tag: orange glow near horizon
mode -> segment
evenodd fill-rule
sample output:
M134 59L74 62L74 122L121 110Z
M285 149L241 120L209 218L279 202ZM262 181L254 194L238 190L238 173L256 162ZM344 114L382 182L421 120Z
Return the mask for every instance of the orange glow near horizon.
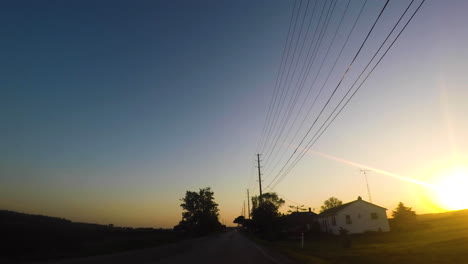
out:
M414 183L428 188L428 198L427 202L435 208L446 210L455 210L468 209L468 196L466 193L468 185L468 166L454 165L436 173L435 179L431 180L431 183L421 181L406 177L362 164L315 151L308 151L309 153L314 154L352 166L359 168L362 168L370 170L380 174L390 176L402 180Z

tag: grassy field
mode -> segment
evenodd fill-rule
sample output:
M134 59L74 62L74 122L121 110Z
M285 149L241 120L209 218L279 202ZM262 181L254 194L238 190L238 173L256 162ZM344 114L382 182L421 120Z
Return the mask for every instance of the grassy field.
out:
M351 235L352 248L343 248L341 237L329 236L307 238L304 249L300 249L300 242L292 240L275 241L273 242L261 241L261 243L279 250L304 263L344 263L413 263L421 264L434 263L468 263L468 210L418 216L419 226L416 230L401 232L395 232L355 235Z

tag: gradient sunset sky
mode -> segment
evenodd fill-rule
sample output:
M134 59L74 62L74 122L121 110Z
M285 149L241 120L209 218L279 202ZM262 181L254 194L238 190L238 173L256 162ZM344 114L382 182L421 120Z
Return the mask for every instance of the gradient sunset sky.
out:
M3 1L0 5L0 104L0 209L62 217L78 221L124 226L173 227L181 218L180 200L187 191L210 186L220 207L220 216L228 225L241 211L247 188L257 195L255 154L272 96L294 2L265 0L247 1ZM372 75L343 112L300 163L274 190L287 199L287 205L299 204L318 209L325 199L333 195L346 202L356 199L359 195L367 199L366 183L358 168L370 167L376 170L368 173L373 203L392 209L401 201L421 214L454 208L442 207L427 187L383 173L378 170L424 182L432 182L446 170L459 164L468 165L468 73L468 2L463 0L440 1L428 0ZM391 1L382 23L390 22L410 1ZM362 22L373 20L385 1L371 2L363 14ZM357 13L364 1L352 0L349 12ZM265 165L265 187L273 179ZM282 145L281 151L291 151L291 146Z

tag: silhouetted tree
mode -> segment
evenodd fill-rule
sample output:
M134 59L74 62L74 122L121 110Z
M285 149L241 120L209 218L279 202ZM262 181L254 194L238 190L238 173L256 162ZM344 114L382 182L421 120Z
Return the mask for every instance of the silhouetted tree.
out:
M416 212L411 210L413 208L409 207L406 207L401 201L396 208L392 212L392 216L395 220L404 221L415 221L416 219Z
M409 207L406 207L401 201L396 208L392 211L392 215L393 219L391 221L392 225L392 229L401 230L412 229L417 222L416 216L416 212L411 209L413 208Z
M251 230L254 228L253 224L253 220L251 219L247 219L243 216L237 216L239 217L235 218L233 222L239 224L240 226L241 224L244 229Z
M246 220L244 216L238 216L238 217L234 219L233 223L234 223L238 224L243 225L245 221Z
M323 205L321 207L320 212L324 212L326 210L342 205L342 201L338 199L335 197L330 197L329 199L325 200Z
M268 203L272 204L276 211L283 205L284 205L285 201L279 197L276 193L272 192L270 193L263 193L261 199L263 204L264 203ZM252 196L252 211L259 206L260 202L260 197L258 196Z
M280 198L276 193L265 193L260 197L256 196L252 197L252 203L253 207L252 212L252 219L257 230L261 233L268 236L275 232L279 230L281 223L279 216L280 216L279 209L285 202L284 200ZM259 201L261 197L261 202Z
M218 219L219 212L218 205L214 200L214 194L209 186L205 188L201 189L197 192L187 191L184 198L180 199L183 202L180 206L185 210L182 214L182 219L179 224L175 229L182 230L201 235L221 230L222 226Z

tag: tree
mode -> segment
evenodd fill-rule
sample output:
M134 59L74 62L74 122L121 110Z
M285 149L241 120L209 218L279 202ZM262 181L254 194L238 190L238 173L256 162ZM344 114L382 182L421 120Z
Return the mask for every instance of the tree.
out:
M261 197L257 196L252 197L252 203L253 207L252 212L252 217L253 223L259 232L263 234L270 235L276 231L278 231L280 223L279 218L280 214L278 209L286 202L275 193L264 193Z
M415 223L416 221L416 212L411 210L413 208L409 207L406 207L401 201L396 208L392 212L392 216L394 220L394 222L403 223Z
M321 207L320 212L324 212L326 210L342 205L342 201L338 199L335 197L330 197L329 199L325 200L323 205Z
M209 233L215 231L221 230L222 226L218 219L219 212L218 205L214 200L214 192L212 192L210 186L202 189L197 192L187 191L185 197L181 199L182 203L180 206L183 208L182 219L179 224L175 229L182 230L200 235Z
M234 219L233 223L240 224L240 225L244 225L245 221L246 220L244 216L238 216L238 217Z
M270 193L263 193L261 197L261 198L263 204L268 203L272 205L272 208L273 206L277 212L281 206L284 205L285 201L279 197L276 193L272 192ZM260 204L260 197L258 196L252 196L252 211L257 208Z

